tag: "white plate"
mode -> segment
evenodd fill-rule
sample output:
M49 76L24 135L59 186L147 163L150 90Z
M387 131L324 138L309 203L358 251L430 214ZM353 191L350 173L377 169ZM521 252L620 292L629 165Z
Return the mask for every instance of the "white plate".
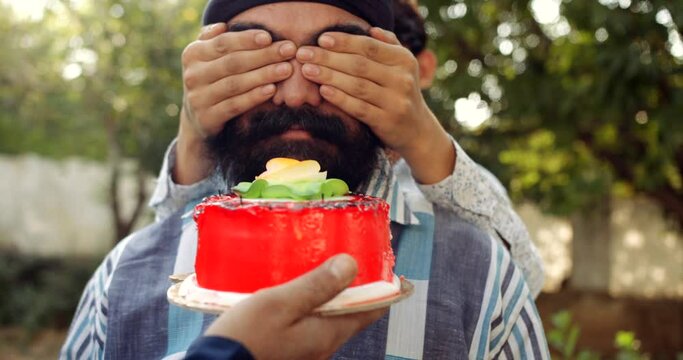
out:
M347 314L372 310L387 307L412 295L414 288L413 284L403 278L394 277L394 283L380 282L353 287L345 290L329 302L316 309L313 313L328 316ZM170 280L175 283L167 290L167 297L170 303L186 309L208 313L219 314L233 306L240 301L248 298L251 294L225 292L206 289L199 287L194 274L184 274L180 275L171 275Z

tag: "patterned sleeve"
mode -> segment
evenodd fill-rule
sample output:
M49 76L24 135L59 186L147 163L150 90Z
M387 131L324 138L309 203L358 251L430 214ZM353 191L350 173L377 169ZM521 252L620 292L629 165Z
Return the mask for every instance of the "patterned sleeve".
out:
M192 200L198 199L216 192L219 188L219 182L215 174L191 185L180 185L173 182L171 172L175 163L177 139L174 139L171 143L166 151L154 192L149 201L149 206L153 208L156 214L155 219L157 222L162 220L181 209Z
M457 143L453 140L457 155L454 172L441 182L431 185L419 185L420 189L427 199L438 205L455 212L462 217L487 231L510 247L513 260L522 271L534 297L540 293L544 280L544 274L542 261L538 251L533 243L525 225L514 210L503 186L491 173L473 161Z
M107 256L95 272L87 284L81 297L64 343L60 352L59 359L103 359L107 330L108 299L107 290L123 249L130 239L130 237L120 242Z
M542 323L529 289L521 272L501 245L497 244L493 249L493 256L485 291L485 296L478 324L474 334L469 359L551 359L548 348Z

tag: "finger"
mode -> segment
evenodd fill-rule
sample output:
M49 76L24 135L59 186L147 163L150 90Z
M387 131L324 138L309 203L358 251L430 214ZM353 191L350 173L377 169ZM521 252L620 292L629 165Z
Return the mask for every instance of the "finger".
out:
M276 299L286 300L286 305L283 307L292 322L296 321L303 317L309 315L316 308L330 300L347 287L355 277L357 272L357 265L354 259L350 255L344 254L340 254L329 259L319 267L304 275L284 285L270 289L270 296Z
M334 316L312 316L304 318L300 321L292 326L291 330L293 338L300 338L309 339L314 338L320 347L329 351L333 351L346 342L352 337L385 315L389 307L353 314Z
M208 72L207 76L214 79L218 79L235 74L244 73L264 66L270 64L281 62L293 58L296 53L296 47L292 41L283 41L272 44L266 48L248 51L239 51L212 61L207 68Z
M302 69L303 76L316 83L323 85L329 85L342 91L351 96L368 102L371 104L381 108L387 108L390 97L386 94L388 90L369 80L359 77L352 76L326 67L312 64L303 64Z
M268 100L274 95L276 88L274 84L269 84L251 90L245 93L223 101L210 107L201 114L197 111L196 116L202 119L203 125L209 134L214 134L221 130L225 122L243 113Z
M378 27L374 27L370 29L369 34L374 38L387 43L395 45L401 45L400 41L397 36L392 32Z
M392 73L391 68L362 56L363 55L341 53L327 50L317 47L302 47L297 50L296 57L299 62L304 63L312 63L322 65L345 73L351 75L367 79L384 86L389 86Z
M220 34L225 32L227 29L227 23L214 23L216 24L211 24L203 27L198 37L198 40L207 40L212 38Z
M204 61L211 61L231 52L247 50L253 50L262 48L268 46L272 43L272 39L268 32L261 30L247 30L238 32L225 32L214 37L208 40L199 40L192 43L186 48L186 52L193 56L193 60Z
M383 111L379 108L363 100L351 96L340 90L328 85L321 85L319 90L322 97L326 100L354 118L366 124L371 128L375 128L377 124L381 122Z
M275 83L287 79L292 73L293 69L291 64L285 62L281 63L268 65L252 71L223 78L203 89L196 96L197 102L194 107L209 106L214 105L222 101L247 92L257 87Z
M286 41L285 42L274 44L267 48L249 51L239 51L209 62L196 63L191 67L186 68L183 74L183 82L188 89L193 89L205 84L212 84L224 78L234 75L247 72L264 66L270 64L281 62L292 58L296 52L296 48L293 43Z
M317 43L323 48L334 51L361 55L383 64L394 65L398 65L405 62L405 58L409 51L400 45L389 44L365 35L354 35L346 33L336 32L328 32L320 36Z
M369 325L378 320L387 313L390 308L391 307L387 306L382 308L368 311L344 315L334 316L329 316L317 317L319 320L336 329L337 334L343 337L349 337L365 328Z

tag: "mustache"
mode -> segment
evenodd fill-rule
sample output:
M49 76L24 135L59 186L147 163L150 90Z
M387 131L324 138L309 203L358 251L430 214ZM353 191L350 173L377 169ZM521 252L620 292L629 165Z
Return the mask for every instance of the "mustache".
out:
M341 118L335 115L325 114L318 110L310 107L305 106L298 108L281 107L274 109L257 112L250 116L248 120L238 126L238 133L242 136L256 142L280 135L290 130L303 130L309 133L314 138L326 141L333 144L344 145L348 145L349 137L349 130Z
M345 146L350 146L350 130L339 116L324 113L309 106L304 106L296 108L283 107L261 111L252 114L248 119L238 118L226 123L226 127L234 127L233 131L239 136L250 140L254 143L280 135L290 130L302 130L307 132L314 138L338 145ZM364 123L359 125L366 126Z

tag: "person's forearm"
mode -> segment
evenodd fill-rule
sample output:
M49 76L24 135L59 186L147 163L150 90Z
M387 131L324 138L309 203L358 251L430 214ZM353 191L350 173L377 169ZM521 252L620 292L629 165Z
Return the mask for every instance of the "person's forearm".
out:
M509 248L514 262L521 269L534 296L538 295L542 288L544 275L542 261L537 250L534 245L523 221L519 218L507 196L504 188L494 176L474 162L454 140L449 137L452 147L456 149L455 163L451 165L453 169L452 174L436 184L418 184L420 189L427 199L437 205L460 214L464 219L473 223L489 232Z
M209 157L206 151L204 143L204 139L198 137L197 132L189 128L191 126L186 118L185 111L182 111L176 151L176 162L172 169L172 176L174 183L181 185L191 185L207 177L213 168L213 162Z
M413 178L420 184L426 184L426 185L438 183L453 173L456 160L456 152L451 139L445 131L438 123L434 115L430 113L431 120L435 125L429 133L424 135L424 138L416 141L416 145L407 151L404 151L402 155L405 160L411 169Z
M156 185L149 202L149 206L155 211L155 220L160 221L166 218L182 208L190 201L194 199L199 199L209 195L217 193L219 189L219 184L216 178L215 168L204 178L187 185L179 184L173 181L172 171L177 168L178 140L176 137L171 143L165 153Z

